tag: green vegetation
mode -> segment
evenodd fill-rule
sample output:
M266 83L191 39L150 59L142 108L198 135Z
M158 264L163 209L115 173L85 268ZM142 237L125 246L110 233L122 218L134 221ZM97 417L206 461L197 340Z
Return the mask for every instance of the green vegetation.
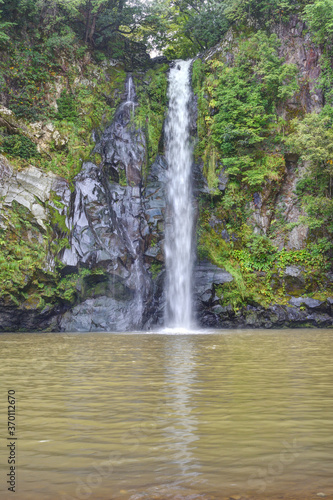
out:
M199 74L204 80L198 93L201 114L199 122L199 143L196 154L207 159L217 165L224 166L234 186L246 183L250 188L259 189L266 180L277 180L284 167L283 156L274 150L274 145L281 141L280 125L276 110L277 105L293 95L298 88L296 78L297 70L295 66L283 63L277 52L280 43L275 35L268 36L265 32L258 32L250 37L239 41L233 66L217 59L210 61L205 70L205 77L199 67L203 64L196 61L195 76L195 87L198 88ZM213 166L205 163L206 172L211 172ZM208 96L207 104L202 103L204 96Z
M325 102L331 106L333 105L333 68L332 64L333 50L333 0L315 0L304 8L304 17L311 31L314 41L321 45L323 52L320 61L322 71L319 80L319 85L324 92L325 98Z
M168 69L168 65L161 65L155 69L151 69L142 77L136 79L136 83L139 105L136 110L134 119L136 127L144 130L146 138L147 152L147 168L149 168L155 159L159 149L159 145L162 135L163 124L165 116L167 101L167 77L166 73Z
M67 59L76 57L78 47L82 54L93 50L96 61L100 62L106 57L120 58L127 62L139 61L146 49L159 49L170 58L188 58L218 43L231 26L241 29L253 26L266 29L276 22L282 23L289 20L290 15L304 15L311 29L321 41L328 39L332 36L332 0L204 0L156 0L149 2L142 0L52 0L51 4L49 0L14 0L10 2L1 1L0 24L0 47L8 47L13 40L20 37L14 33L24 33L28 39L35 38L51 56L66 54Z
M28 160L32 158L37 158L40 156L38 152L36 144L29 139L29 138L22 135L13 135L9 136L5 136L0 143L0 152Z
M331 266L329 255L333 247L332 243L325 239L309 244L307 248L299 250L289 250L283 249L279 251L268 237L257 234L253 234L252 229L244 224L237 235L237 239L226 242L221 236L223 225L222 221L213 228L209 222L200 221L199 257L208 259L216 265L225 269L233 275L235 281L219 286L219 292L223 306L230 304L237 310L247 304L258 304L266 306L272 303L286 304L289 300L287 292L296 295L300 292L296 289L285 289L289 279L284 273L287 266L295 265L302 268L307 280L302 288L302 293L306 293L310 296L327 295L333 292L326 284L326 275ZM215 215L213 210L211 216Z
M49 87L56 73L60 68L56 61L45 49L40 43L33 44L11 41L6 51L6 58L0 62L0 68L5 76L5 80L2 92L9 107L15 114L19 118L25 118L31 122L54 117L54 112L47 98Z
M305 116L303 120L296 119L291 122L292 132L286 140L286 142L292 150L299 154L300 157L306 164L303 174L298 183L296 191L299 198L307 214L304 221L314 235L312 236L332 238L333 234L333 134L332 126L333 122L333 110L329 105L323 108L320 114L312 113Z
M7 228L0 228L0 276L1 284L0 297L7 297L18 304L18 299L22 300L26 298L25 289L28 283L33 281L36 274L40 272L45 266L47 251L47 242L46 235L42 235L29 210L14 201L11 208L6 209L4 222Z
M68 304L73 304L77 301L84 286L85 280L92 276L104 276L105 272L100 269L91 269L80 268L77 273L61 277L61 265L56 272L47 271L47 259L49 250L54 255L62 249L68 243L67 239L59 239L52 244L53 248L48 247L53 235L53 229L49 226L47 232L42 233L30 211L14 201L11 208L7 208L0 233L0 278L1 282L0 299L18 305L24 303L26 307L41 310L46 307L61 303ZM68 230L64 224L64 218L60 216L57 210L53 209L51 220L57 230L66 234Z
M45 48L38 45L30 49L18 42L7 53L7 60L0 61L0 68L6 76L6 82L2 89L3 100L8 101L8 106L23 123L36 122L50 134L45 148L38 154L36 146L27 136L17 134L1 138L0 130L0 149L19 167L26 166L26 161L44 170L53 172L71 180L79 171L83 160L88 158L93 148L91 137L93 129L102 127L111 120L118 105L125 80L126 74L121 65L113 66L106 63L99 67L92 63L85 63L82 59L66 69L66 76L62 75L58 59L48 54ZM58 87L62 88L59 98L56 97ZM8 64L10 69L5 74L5 68Z
M222 305L232 304L235 309L247 304L261 304L266 306L273 302L285 303L287 299L284 272L286 266L298 264L309 278L304 286L303 293L314 294L322 293L326 285L326 273L331 268L332 242L332 185L333 163L332 108L327 105L320 114L305 115L300 109L299 117L290 122L279 117L277 110L298 91L298 71L296 67L285 63L278 55L279 41L276 36L259 31L245 36L239 35L228 50L232 50L235 57L231 60L224 57L224 51L218 52L214 59L204 64L199 58L195 61L193 69L193 86L198 98L198 143L196 147L197 160L202 160L210 194L201 198L201 215L198 223L199 257L206 258L229 271L234 276L234 282L220 287ZM285 155L288 151L298 155L307 165L296 188L297 203L308 214L296 223L286 224L281 206L275 206L274 201L286 174ZM283 234L286 243L292 229L303 222L310 230L306 248L299 250L278 250L274 238ZM273 211L266 234L253 232L255 225L253 213L260 195L265 197L267 209ZM218 189L220 173L229 179L223 192Z
M152 275L153 280L157 280L156 279L159 275L163 268L162 263L157 261L153 261L150 267L150 271Z
M63 90L61 93L60 97L57 101L57 105L58 111L56 115L56 119L62 121L62 120L73 121L75 122L77 117L76 113L75 100L75 96L70 92Z

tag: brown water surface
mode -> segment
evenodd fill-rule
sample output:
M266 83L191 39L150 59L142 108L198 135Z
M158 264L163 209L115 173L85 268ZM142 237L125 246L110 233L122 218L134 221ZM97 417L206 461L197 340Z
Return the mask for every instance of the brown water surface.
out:
M203 334L172 335L150 334L0 334L1 361L0 368L1 399L0 404L0 499L31 500L129 500L288 499L333 499L333 330L285 330L281 331L225 331ZM8 472L7 390L16 390L16 423L17 481L15 494L7 491L6 476Z

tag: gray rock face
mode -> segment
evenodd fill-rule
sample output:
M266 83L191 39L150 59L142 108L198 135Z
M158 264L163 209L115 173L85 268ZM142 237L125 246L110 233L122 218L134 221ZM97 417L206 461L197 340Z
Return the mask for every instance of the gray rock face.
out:
M317 301L313 299L304 298L290 299L290 306L275 305L273 304L267 308L259 306L248 306L235 313L231 307L207 306L199 311L200 324L207 327L224 329L235 328L298 328L317 327L321 328L333 326L332 306L329 301L325 302Z
M301 276L302 272L302 269L296 266L287 266L284 273L285 275L293 277L297 277Z
M151 169L145 187L141 175L146 156L145 149L145 138L143 132L133 127L132 120L136 105L136 97L131 77L127 83L127 99L119 108L112 123L106 129L95 149L103 157L100 167L87 161L75 179L75 190L72 196L68 225L71 231L70 248L65 250L62 256L62 261L66 266L73 267L80 265L92 267L97 266L107 270L108 274L121 282L130 293L127 298L121 300L114 296L104 297L104 301L100 299L91 299L77 306L72 312L68 312L61 321L61 329L78 331L100 329L115 331L131 329L140 329L153 313L155 294L161 292L160 288L155 286L148 270L151 263L155 261L163 261L162 236L165 204L164 187L166 176L166 165L163 157L158 157ZM103 303L105 307L104 321L102 317Z
M116 112L114 119L104 132L100 142L95 146L95 151L101 154L105 168L109 171L109 175L119 176L121 171L125 173L127 182L129 186L140 186L142 182L141 172L145 162L146 154L146 142L144 134L142 130L136 129L132 123L134 116L137 102L133 80L130 75L127 81L126 88L127 94L126 101L121 104Z
M289 301L293 306L300 307L304 305L311 309L318 309L323 303L323 301L321 301L314 299L306 297L302 297L294 298L294 297Z
M135 299L128 301L121 301L108 297L103 296L101 297L89 299L78 305L70 312L65 313L61 319L60 326L62 331L73 332L97 332L102 331L125 332L134 329L137 324L137 318L135 318L136 304Z
M216 296L216 287L222 284L232 282L233 278L231 274L224 270L219 268L208 261L201 261L195 266L194 275L194 284L195 294L194 298L195 302L195 309L197 313L197 320L200 325L211 327L216 327L216 320L225 309L219 303L219 297Z
M226 271L216 266L208 261L202 261L197 264L195 268L194 283L195 281L195 291L198 296L201 296L204 292L205 294L208 290L212 290L212 286L234 281L232 275Z
M0 332L4 331L6 332L21 331L25 332L40 331L58 331L59 327L57 323L57 317L60 311L59 307L53 309L42 311L29 310L23 307L19 308L6 305L0 302Z
M56 193L61 192L61 196L68 206L69 194L69 188L67 183L60 177L50 172L46 173L35 167L31 166L19 171L14 171L8 161L0 155L0 197L1 201L0 206L10 206L15 201L30 210L39 225L46 230L45 222L48 218L48 213L43 204L50 199L51 190Z

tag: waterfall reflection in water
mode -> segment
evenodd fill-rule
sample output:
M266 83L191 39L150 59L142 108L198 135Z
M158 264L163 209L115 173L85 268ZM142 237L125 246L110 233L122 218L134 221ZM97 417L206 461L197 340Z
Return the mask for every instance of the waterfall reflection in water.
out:
M170 418L172 419L172 424L164 429L165 436L170 452L174 457L174 461L178 464L182 483L190 481L194 476L198 476L200 471L200 464L193 454L195 443L198 439L197 432L198 428L197 419L192 409L191 401L193 396L192 392L195 390L197 383L195 372L196 365L194 352L195 348L194 344L190 339L185 339L181 343L177 337L171 337L166 347L166 358L170 363L166 366L165 389Z
M268 500L286 499L305 500L318 498L319 492L333 499L333 365L332 330L279 331L229 332L195 335L115 334L1 334L0 383L4 390L15 389L17 398L18 476L17 500L78 500L82 498L98 500L178 500L238 498ZM0 499L13 499L3 480L8 468L6 450L2 446L0 464ZM2 423L5 430L6 400L2 398Z

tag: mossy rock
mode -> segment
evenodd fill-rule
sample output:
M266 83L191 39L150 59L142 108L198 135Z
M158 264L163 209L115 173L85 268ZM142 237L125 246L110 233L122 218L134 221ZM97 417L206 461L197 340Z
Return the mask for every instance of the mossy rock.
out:
M23 308L27 310L33 310L35 311L41 308L43 302L40 296L35 295L31 295L27 300L23 302L22 307Z
M82 296L83 299L90 298L94 298L102 296L113 298L120 301L126 300L130 300L133 296L133 292L127 287L123 283L120 278L116 276L112 276L104 274L93 274L88 276L83 279L83 283Z

